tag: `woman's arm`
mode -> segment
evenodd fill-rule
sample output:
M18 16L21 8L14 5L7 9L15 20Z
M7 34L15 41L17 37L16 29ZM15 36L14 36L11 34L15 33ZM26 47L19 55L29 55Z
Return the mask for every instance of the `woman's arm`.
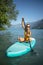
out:
M23 29L25 29L25 25L24 18L22 18L22 24L21 22Z

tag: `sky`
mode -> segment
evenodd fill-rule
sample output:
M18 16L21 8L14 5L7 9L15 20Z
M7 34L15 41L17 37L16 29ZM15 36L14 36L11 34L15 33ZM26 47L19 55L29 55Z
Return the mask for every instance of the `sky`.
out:
M17 19L15 22L16 24L21 23L22 17L24 17L25 22L34 22L38 20L43 19L43 0L14 0L15 5L16 3L16 8L19 12ZM13 22L15 21L12 21L12 24L15 24Z

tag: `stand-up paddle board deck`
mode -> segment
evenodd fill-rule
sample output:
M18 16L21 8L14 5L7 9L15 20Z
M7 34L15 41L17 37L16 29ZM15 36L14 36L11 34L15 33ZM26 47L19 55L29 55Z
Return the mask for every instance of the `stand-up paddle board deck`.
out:
M36 41L33 37L30 43L29 42L17 42L12 45L7 49L6 53L8 57L15 57L20 56L30 51L31 51L30 44L31 44L32 49L33 48L36 42Z

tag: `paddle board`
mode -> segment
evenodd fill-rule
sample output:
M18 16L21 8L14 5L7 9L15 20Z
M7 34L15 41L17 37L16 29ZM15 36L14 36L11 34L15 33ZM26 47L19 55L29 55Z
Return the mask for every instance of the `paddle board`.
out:
M6 53L8 57L15 57L20 56L29 52L30 50L31 52L30 44L31 44L32 49L35 45L36 41L33 37L30 43L28 43L30 42L19 42L19 41L14 43L14 44L9 47L6 51Z

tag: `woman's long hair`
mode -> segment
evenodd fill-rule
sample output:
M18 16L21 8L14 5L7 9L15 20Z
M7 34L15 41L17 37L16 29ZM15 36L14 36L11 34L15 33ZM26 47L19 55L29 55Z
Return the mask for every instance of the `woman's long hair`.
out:
M25 31L27 31L27 27L30 27L30 24L26 24L25 27Z

